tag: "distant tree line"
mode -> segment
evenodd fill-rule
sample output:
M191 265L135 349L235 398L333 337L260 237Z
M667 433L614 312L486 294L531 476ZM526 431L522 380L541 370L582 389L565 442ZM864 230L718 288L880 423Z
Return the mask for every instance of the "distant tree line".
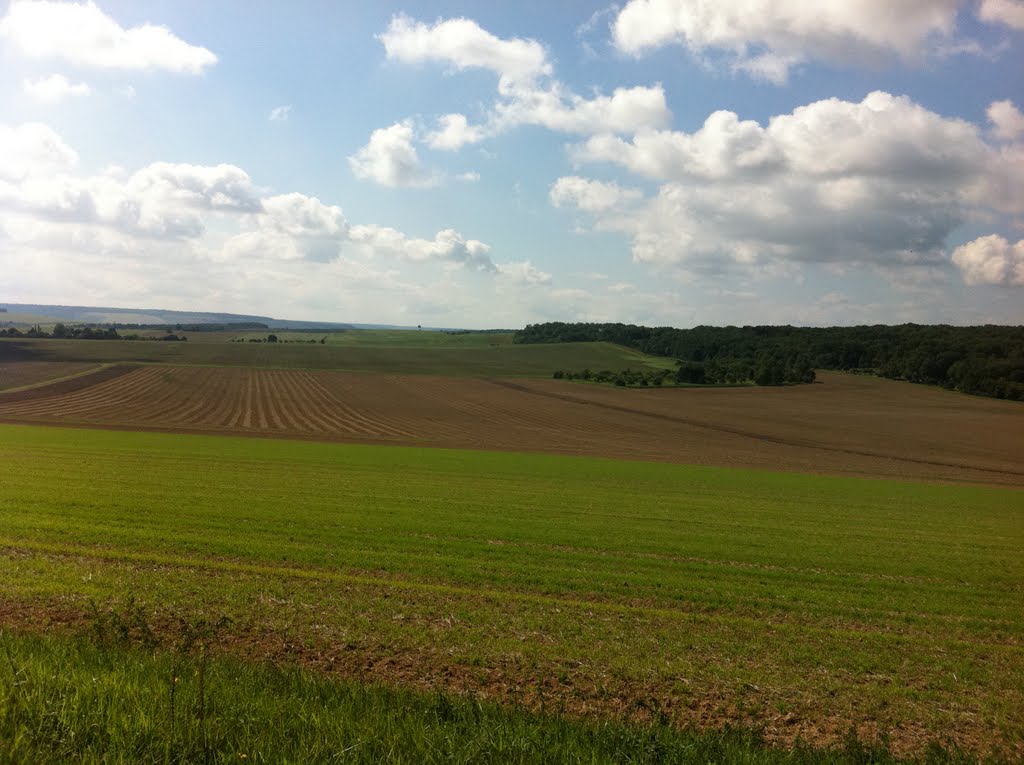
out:
M288 339L280 340L276 334L270 334L265 338L252 338L240 337L232 338L231 342L246 343L244 342L255 343L285 343L326 344L326 336L319 339L312 338L307 340L292 340Z
M46 332L38 325L31 326L28 330L22 331L15 327L11 327L5 330L0 330L0 337L43 338L66 339L111 340L123 339L113 327L69 326L62 323L56 323L51 332Z
M188 341L187 336L170 333L158 337L146 336L141 337L136 334L122 336L118 333L116 328L112 326L80 325L71 326L61 323L57 323L50 332L43 330L40 325L33 325L27 330L22 331L15 327L0 330L0 337L23 338L70 339L101 340L148 340L171 341Z
M125 339L133 340L144 339L162 341L178 342L179 341L183 342L188 340L187 335L179 335L168 332L167 334L157 337L147 337L141 338L138 336L134 335L126 337Z
M543 343L609 341L652 355L677 359L676 381L686 383L749 383L769 385L814 381L814 369L853 371L944 387L978 395L1024 401L1024 327L994 326L957 327L946 325L885 325L817 328L784 326L698 327L686 330L666 327L650 328L631 324L551 323L530 325L514 334L515 343Z
M667 381L673 378L673 373L666 369L648 369L634 370L627 368L626 370L614 372L609 370L602 370L594 373L589 369L578 371L557 370L553 374L553 379L581 380L602 383L613 384L617 386L661 386Z

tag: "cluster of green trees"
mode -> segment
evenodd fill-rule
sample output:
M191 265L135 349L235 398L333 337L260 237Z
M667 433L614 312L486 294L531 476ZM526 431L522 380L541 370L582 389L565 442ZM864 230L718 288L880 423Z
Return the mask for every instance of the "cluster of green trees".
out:
M634 325L553 322L531 325L515 333L514 343L537 343L611 341L649 354L678 359L677 381L692 383L752 383L766 385L813 381L813 369L856 371L954 389L973 394L1024 401L1024 327L986 325L971 327L908 324L818 328L785 326L699 327L685 330L666 327L653 328Z
M63 339L78 339L113 340L122 339L114 327L68 326L62 323L57 323L53 328L52 332L46 332L38 325L34 325L24 332L15 327L11 327L5 330L0 330L0 337L46 338Z
M596 372L586 369L577 372L560 370L553 372L553 379L581 380L602 383L607 383L619 386L661 386L668 380L672 379L673 373L668 370L659 370L649 369L633 370L628 368L623 371L613 372L609 370L603 370Z
M326 344L326 335L318 340L314 338L306 340L288 340L290 339L280 340L276 334L271 334L264 338L248 338L244 337L232 338L230 342L269 343L285 343Z

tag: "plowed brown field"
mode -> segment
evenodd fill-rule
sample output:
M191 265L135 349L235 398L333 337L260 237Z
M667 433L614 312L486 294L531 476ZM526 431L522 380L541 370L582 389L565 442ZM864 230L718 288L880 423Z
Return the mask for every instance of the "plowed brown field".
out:
M18 361L17 361L6 361L0 364L0 391L27 386L86 372L99 366L95 363L83 362Z
M42 387L0 395L0 421L252 435L450 447L532 451L816 472L1024 486L1024 406L874 378L822 373L818 384L780 388L684 389L622 389L549 380L499 380L238 368L121 366Z

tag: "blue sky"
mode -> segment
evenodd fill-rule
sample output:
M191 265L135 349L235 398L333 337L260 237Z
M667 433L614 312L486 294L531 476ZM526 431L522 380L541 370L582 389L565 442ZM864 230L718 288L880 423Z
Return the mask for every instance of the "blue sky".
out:
M548 320L622 321L652 324L1024 323L1024 3L1019 0L914 0L819 4L790 0L630 0L620 3L256 3L135 2L10 2L0 9L0 300L257 313L298 319L503 328Z

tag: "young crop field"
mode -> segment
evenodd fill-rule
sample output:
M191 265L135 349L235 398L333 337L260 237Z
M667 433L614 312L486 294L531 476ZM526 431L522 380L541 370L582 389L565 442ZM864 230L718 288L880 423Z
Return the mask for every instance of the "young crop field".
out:
M330 440L592 455L675 462L1024 486L1024 406L1010 402L974 398L873 378L824 373L819 384L781 388L628 390L551 380L515 380L266 369L121 365L47 386L0 395L0 421L240 434Z
M487 332L373 329L355 329L347 330L327 329L320 331L311 330L265 329L255 329L204 331L177 330L170 325L172 334L187 337L189 342L208 343L246 343L266 340L269 335L274 335L279 343L292 344L319 344L322 339L325 345L346 346L412 348L470 348L491 347L511 345L513 341L513 332ZM137 335L141 337L158 338L168 333L166 329L120 329L122 336Z
M851 729L868 741L884 736L896 753L922 753L932 741L1014 758L1024 754L1024 557L1024 503L1019 489L931 484L573 457L0 425L0 624L20 635L45 632L55 641L93 629L104 614L128 614L127 631L142 641L176 635L184 624L218 625L205 635L213 656L290 666L322 676L424 692L438 692L585 721L653 722L713 731L727 725L761 729L770 743L839 745ZM40 669L33 679L89 672L98 692L120 661L74 657L66 673ZM7 651L16 668L36 666L40 649L18 638ZM150 709L164 709L167 686L132 681L130 693L155 694ZM21 710L42 687L28 684L18 697ZM182 678L181 694L195 694L196 675ZM224 696L212 695L210 707L225 713Z
M593 762L890 762L855 741L880 742L898 756L919 756L935 741L967 757L1024 755L1024 573L1018 552L1024 539L1024 406L855 375L821 373L817 384L779 388L621 388L549 379L553 368L625 369L667 363L608 343L515 346L504 336L379 331L330 335L327 343L0 340L0 423L0 455L0 647L7 657L0 683L0 760L165 761L316 760L340 749L350 761L549 761L550 755ZM301 733L288 726L285 707L309 722Z
M457 336L445 336L456 340L440 346L381 343L358 343L354 344L215 342L179 342L151 340L117 340L95 341L39 339L0 339L0 365L12 361L46 361L262 367L284 369L371 371L393 374L426 374L455 376L548 377L558 368L623 370L627 368L664 368L670 361L609 343L579 343L536 345L516 345L500 343L460 342Z
M392 347L405 348L473 348L507 346L512 345L513 333L483 332L451 332L408 330L359 329L355 330L324 332L294 332L289 330L241 333L232 336L239 339L266 337L268 333L274 333L281 341L302 342L324 338L327 345ZM199 332L189 337L198 340Z

